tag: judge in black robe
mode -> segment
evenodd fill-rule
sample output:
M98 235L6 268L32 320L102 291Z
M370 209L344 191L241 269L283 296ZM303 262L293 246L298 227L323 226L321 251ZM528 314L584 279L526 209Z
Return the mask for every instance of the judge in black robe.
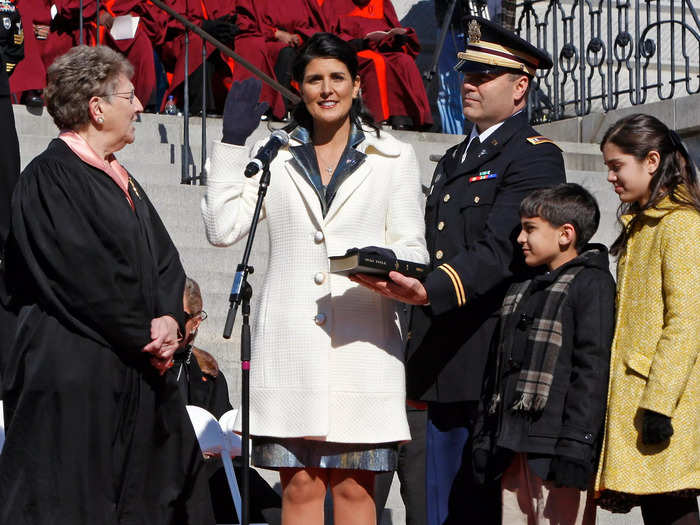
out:
M24 170L13 195L11 234L7 245L6 276L20 320L11 346L0 355L7 440L0 456L0 524L128 524L213 523L211 512L194 516L189 500L200 490L192 473L201 466L201 453L175 384L166 376L183 322L182 293L185 276L176 249L143 189L117 162L112 153L133 140L133 120L142 109L129 78L133 70L123 57L106 47L76 47L48 68L47 106L59 128L66 130Z

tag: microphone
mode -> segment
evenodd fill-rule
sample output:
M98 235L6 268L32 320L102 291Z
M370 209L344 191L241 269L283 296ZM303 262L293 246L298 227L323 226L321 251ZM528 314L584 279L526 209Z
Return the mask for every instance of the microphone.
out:
M268 140L258 151L254 159L249 162L246 167L244 173L246 177L251 177L258 173L261 169L267 169L272 161L276 156L279 149L289 143L289 136L284 130L280 129L273 132Z

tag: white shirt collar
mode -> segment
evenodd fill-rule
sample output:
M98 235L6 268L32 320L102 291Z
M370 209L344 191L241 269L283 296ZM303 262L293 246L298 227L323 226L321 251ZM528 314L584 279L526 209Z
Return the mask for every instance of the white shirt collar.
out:
M478 137L480 142L484 143L488 137L494 133L497 130L504 124L505 120L504 120L488 128L483 132L479 135L476 125L473 125L471 131L467 147L464 152L462 158L462 162L464 162L466 158L467 149L471 143L474 138ZM516 115L522 111L522 109L511 115L512 116Z
M483 133L479 134L476 125L472 126L468 144L462 156L462 162L464 162L466 158L468 148L472 141L476 138L482 143L492 134L503 125L504 121L502 121L485 130Z

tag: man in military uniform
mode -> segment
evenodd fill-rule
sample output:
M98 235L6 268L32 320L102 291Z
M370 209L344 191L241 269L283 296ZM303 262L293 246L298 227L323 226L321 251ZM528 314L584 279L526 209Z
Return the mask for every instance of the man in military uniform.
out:
M455 68L464 75L461 91L464 116L473 125L465 141L447 151L436 167L426 205L426 239L431 258L431 271L422 282L391 271L389 281L359 274L352 279L396 300L420 306L413 309L407 352L407 398L428 403L428 422L426 439L428 523L434 525L474 523L485 524L500 523L499 487L479 487L473 483L469 436L478 406L490 346L503 296L513 278L527 271L515 239L519 232L519 203L533 189L556 185L565 181L564 164L560 149L529 126L525 109L528 91L537 68L552 68L552 62L547 55L509 31L489 21L474 17L467 19L469 42Z

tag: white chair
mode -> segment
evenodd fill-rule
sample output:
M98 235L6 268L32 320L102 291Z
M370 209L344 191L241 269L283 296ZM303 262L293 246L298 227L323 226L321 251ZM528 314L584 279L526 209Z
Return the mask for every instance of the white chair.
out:
M234 470L231 457L239 455L241 450L239 437L237 449L234 438L224 433L221 425L210 412L197 406L187 405L187 410L198 440L200 448L203 454L209 456L221 455L221 456L237 515L241 517L241 496Z

